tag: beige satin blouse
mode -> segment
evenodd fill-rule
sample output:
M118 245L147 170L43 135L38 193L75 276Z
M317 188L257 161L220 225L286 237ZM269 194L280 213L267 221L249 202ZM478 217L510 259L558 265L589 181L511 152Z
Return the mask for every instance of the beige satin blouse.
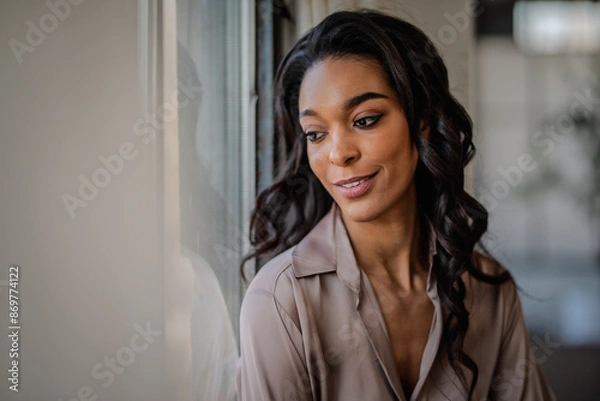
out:
M419 379L409 400L403 391L380 306L367 276L358 266L338 206L334 203L331 209L302 241L265 264L250 284L242 305L240 323L241 356L237 379L238 401L276 400L287 401L299 400L382 401L393 400L411 401L466 400L468 392L449 365L441 339L443 318L434 278L431 274L431 264L436 251L434 233L430 230L429 276L427 283L427 293L436 309L421 362ZM544 347L531 346L518 295L512 282L494 286L464 276L467 292L466 305L470 312L470 325L465 340L465 352L478 364L479 376L473 400L517 400L538 401L555 399L536 362L544 357ZM486 273L497 274L503 266L477 253L477 259Z

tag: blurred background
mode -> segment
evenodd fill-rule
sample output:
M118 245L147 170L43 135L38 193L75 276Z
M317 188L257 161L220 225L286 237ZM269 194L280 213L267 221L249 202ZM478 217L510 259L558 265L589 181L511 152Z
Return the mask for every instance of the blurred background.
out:
M246 250L249 217L256 193L269 184L281 154L273 129L270 87L275 69L284 52L299 36L334 10L369 7L395 14L421 27L435 43L448 65L452 91L473 117L478 154L467 170L467 189L491 212L486 246L516 277L533 343L549 343L541 367L559 400L596 400L600 390L600 71L600 3L584 1L432 0L393 1L291 0L26 0L0 3L0 244L0 326L9 328L10 264L19 265L19 393L10 390L6 380L0 388L1 400L233 400L239 338L239 309L244 292L238 265ZM1 335L2 371L7 372L15 358L8 356L13 340Z

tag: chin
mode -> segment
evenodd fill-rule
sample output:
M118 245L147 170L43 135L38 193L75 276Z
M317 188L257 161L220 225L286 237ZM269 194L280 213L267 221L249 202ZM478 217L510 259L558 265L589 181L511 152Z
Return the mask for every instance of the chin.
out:
M337 202L344 218L359 223L369 222L375 220L383 212L381 205L377 205L369 204L372 202L356 201L351 201L347 199L342 199L341 202Z

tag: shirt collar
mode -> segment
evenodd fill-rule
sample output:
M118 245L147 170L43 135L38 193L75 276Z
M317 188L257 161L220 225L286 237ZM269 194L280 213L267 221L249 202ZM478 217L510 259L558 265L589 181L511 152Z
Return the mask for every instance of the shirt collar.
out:
M310 232L298 243L292 252L293 270L294 274L298 278L335 271L340 279L351 289L358 294L360 290L360 281L361 273L356 261L349 237L341 215L341 211L334 201L332 207ZM434 284L431 274L434 254L437 254L437 238L431 222L427 221L428 225L429 242L427 292L435 291Z

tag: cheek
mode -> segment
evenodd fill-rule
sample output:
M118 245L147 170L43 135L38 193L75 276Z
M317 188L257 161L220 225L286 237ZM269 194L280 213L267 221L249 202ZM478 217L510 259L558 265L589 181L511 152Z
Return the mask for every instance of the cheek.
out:
M308 144L307 149L307 155L310 167L313 172L318 178L322 180L325 170L328 166L328 156L325 151L321 148L317 147L317 148L313 147Z
M377 155L378 162L392 166L394 166L400 170L405 171L418 161L418 153L415 146L411 143L409 134L405 132L400 133L396 132L389 132L383 137L396 139L392 141L386 140L377 141L377 143L369 143L370 154Z

